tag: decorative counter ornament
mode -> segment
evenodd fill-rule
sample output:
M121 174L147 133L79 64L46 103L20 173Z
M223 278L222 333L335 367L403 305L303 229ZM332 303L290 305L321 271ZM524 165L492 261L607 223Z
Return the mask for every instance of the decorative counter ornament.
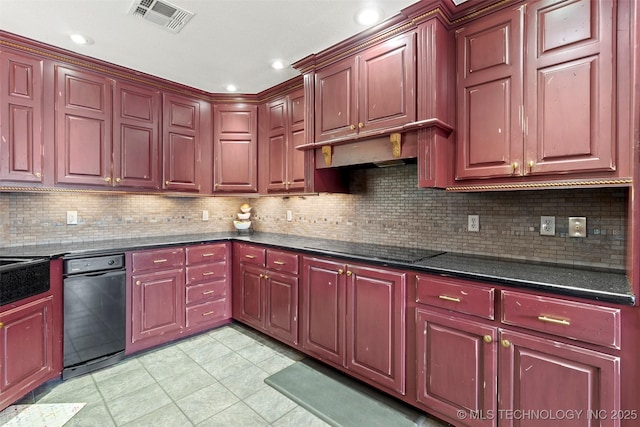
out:
M245 203L240 206L240 212L236 214L238 219L234 219L233 223L235 228L239 234L250 234L252 231L251 225L252 223L250 219L251 213L251 206Z

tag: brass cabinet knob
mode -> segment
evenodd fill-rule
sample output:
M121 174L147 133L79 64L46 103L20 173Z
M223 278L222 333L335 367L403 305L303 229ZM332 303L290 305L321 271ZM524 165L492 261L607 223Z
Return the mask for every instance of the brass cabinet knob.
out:
M528 165L529 169L531 169L535 166L535 162L532 160L530 160L527 165Z
M351 124L353 125L350 125L350 129L353 130L355 130L355 125Z
M364 125L361 121L358 125L358 126L361 130L364 126Z
M4 325L4 323L0 322L0 327L1 329Z
M504 340L501 340L501 345L506 348L510 347L511 345L510 341L506 339L502 339Z
M104 177L104 181L106 182L110 182L111 181L111 177Z
M345 272L344 271L343 269L338 269L338 274L341 275Z
M42 176L43 175L39 172L35 172L37 173L34 173L34 176L37 178L41 178Z
M134 283L138 286L141 285L141 281L139 280L138 280Z
M259 276L260 278L264 278L266 276L264 274L260 274Z
M269 276L265 274L264 277L264 279L269 279Z
M346 274L347 276L351 276L353 273L351 271L347 271Z
M483 337L483 341L486 343L491 343L493 340L491 336L489 335L484 335Z
M165 185L169 185L170 183L169 179L168 181L167 179L165 182Z
M511 166L513 170L514 174L515 172L519 167L520 166L518 162L513 162Z
M116 183L119 183L123 180L121 178L116 178Z

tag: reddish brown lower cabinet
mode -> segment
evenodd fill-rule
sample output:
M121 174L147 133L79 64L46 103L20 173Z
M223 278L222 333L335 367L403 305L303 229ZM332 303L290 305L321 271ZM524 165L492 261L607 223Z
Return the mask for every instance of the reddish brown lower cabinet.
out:
M234 249L235 268L233 294L233 317L273 337L293 346L298 346L298 255L293 253L244 244L235 244Z
M405 366L406 344L405 339L406 273L305 256L303 263L303 284L301 293L302 345L304 351L381 388L401 395L405 395Z
M230 282L230 264L227 260L229 256L229 243L216 243L201 245L189 246L185 247L186 259L186 322L185 327L192 332L200 331L209 328L227 320L231 315Z
M60 376L62 368L62 259L57 259L50 262L50 287L48 292L3 306L0 310L0 411L16 401L45 382Z
M126 352L130 353L166 342L178 336L185 323L185 303L184 248L170 248L141 251L126 254L126 264L131 272L128 276L127 291L127 302L130 318L127 322L127 335Z
M50 296L0 314L0 385L0 410L38 385L51 378L54 371L53 297Z
M492 344L497 338L497 328L451 315L446 315L419 308L416 312L416 335L417 401L426 407L453 419L460 418L458 414L462 411L466 414L478 414L479 416L470 416L466 426L495 426L495 420L488 416L497 409L497 348Z
M499 399L501 408L507 408L513 414L532 414L529 419L517 417L501 416L499 422L500 426L519 427L549 426L550 419L544 415L555 416L552 420L553 427L576 426L619 426L622 416L620 405L620 358L615 356L552 340L510 331L501 331L500 337ZM539 417L533 414L543 414Z

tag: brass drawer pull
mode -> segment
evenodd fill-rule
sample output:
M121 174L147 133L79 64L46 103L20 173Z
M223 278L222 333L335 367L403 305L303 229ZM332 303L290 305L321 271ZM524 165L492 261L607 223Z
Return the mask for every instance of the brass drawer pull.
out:
M213 253L206 253L201 255L203 256L201 257L210 257L216 255Z
M206 295L215 293L215 291L214 290L210 290L208 291L203 291L203 295Z
M257 258L253 255L247 255L249 254L245 255L245 257L250 259L254 259Z
M446 301L457 302L461 302L460 298L447 296L448 295L439 295L439 297L438 298Z
M542 315L538 316L538 320L549 323L558 324L567 326L571 325L569 321L564 319L558 319Z
M285 265L285 262L281 261L274 261L273 263L277 265Z
M215 313L215 311L209 311L204 313L203 312L202 316L207 316L211 315Z
M169 261L166 259L159 259L152 261L157 264L159 263L163 263Z
M213 275L216 273L212 272L204 272L203 271L202 276L208 276Z

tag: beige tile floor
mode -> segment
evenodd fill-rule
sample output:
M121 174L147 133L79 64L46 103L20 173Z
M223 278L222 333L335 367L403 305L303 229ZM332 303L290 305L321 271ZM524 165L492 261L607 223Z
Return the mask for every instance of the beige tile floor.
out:
M265 378L304 358L302 354L240 324L235 323L156 349L130 357L114 366L70 380L49 382L24 398L18 403L87 403L64 427L85 426L152 426L156 427L199 426L233 427L242 426L252 427L269 426L277 427L298 426L320 427L329 425L263 382ZM440 427L446 425L428 417L422 424L423 427Z

